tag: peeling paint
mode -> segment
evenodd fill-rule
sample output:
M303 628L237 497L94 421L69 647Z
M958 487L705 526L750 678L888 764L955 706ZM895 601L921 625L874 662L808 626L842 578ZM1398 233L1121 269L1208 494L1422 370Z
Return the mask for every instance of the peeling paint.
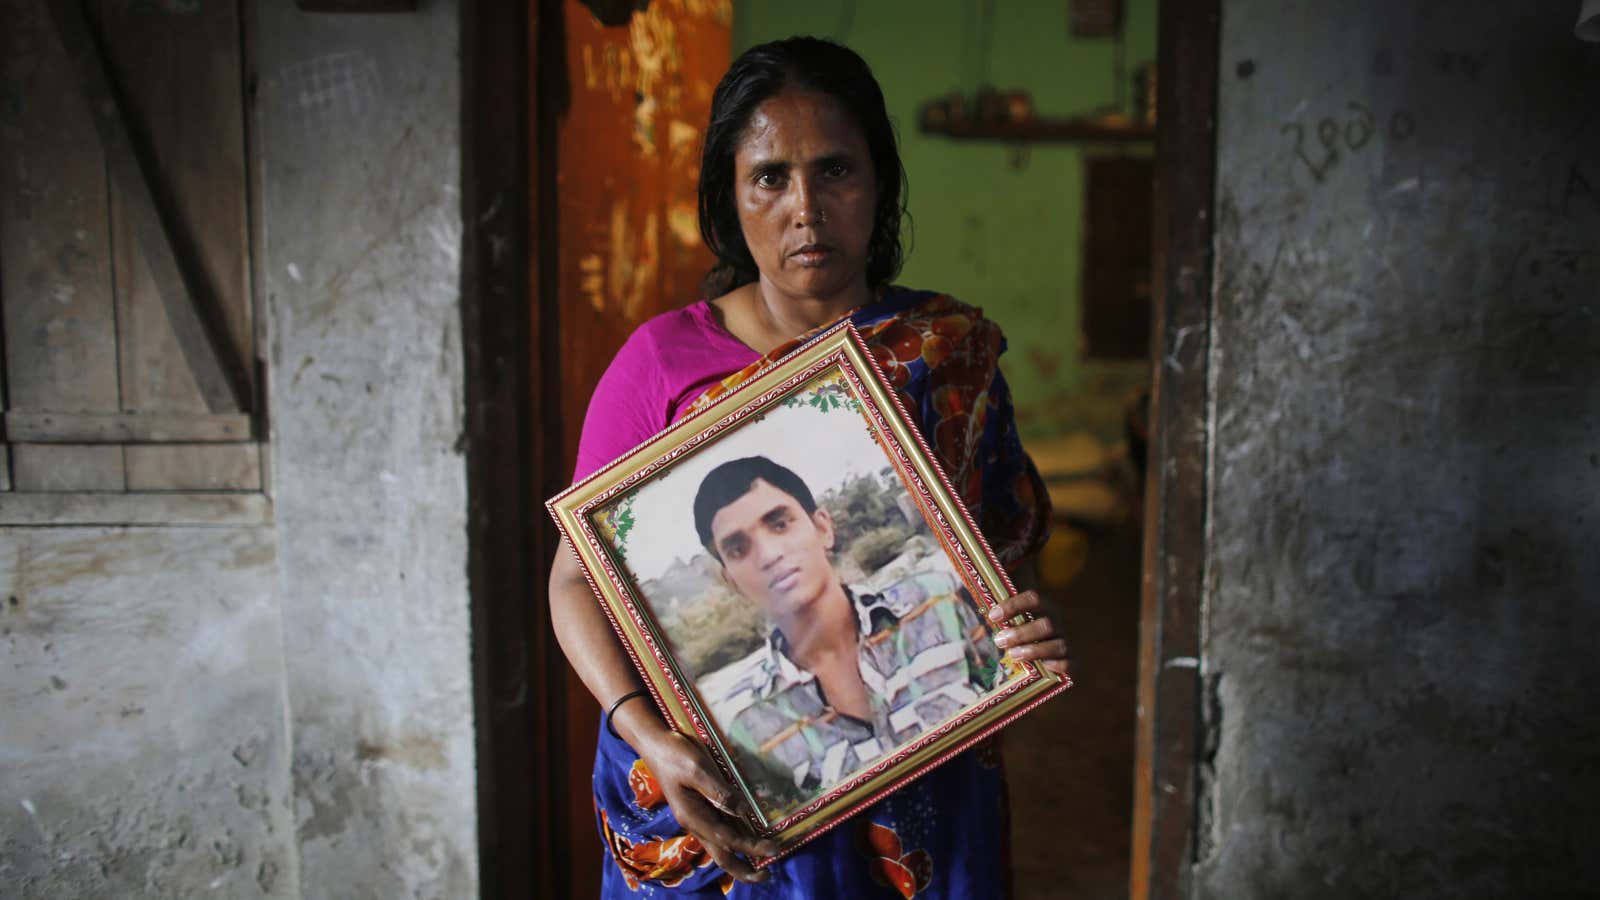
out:
M669 210L667 220L669 230L681 246L687 248L695 248L701 245L697 210L693 205L686 202L675 203Z
M646 213L642 227L636 229L632 226L627 202L619 200L613 204L610 221L610 249L605 279L608 290L607 305L622 312L630 321L640 321L650 292L656 287L660 264L658 215L653 211Z
M677 107L676 97L658 97L661 86L670 73L674 74L681 65L681 51L677 43L676 23L659 4L634 15L629 24L630 49L637 68L636 98L634 111L633 140L642 158L648 159L656 153L656 138L655 119L657 108L665 102L668 109Z

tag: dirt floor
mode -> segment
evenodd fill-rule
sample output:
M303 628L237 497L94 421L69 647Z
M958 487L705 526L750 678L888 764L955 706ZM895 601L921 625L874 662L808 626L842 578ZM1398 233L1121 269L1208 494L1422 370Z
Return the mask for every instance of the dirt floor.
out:
M1068 898L1075 900L1123 900L1127 897L1131 821L1141 546L1138 526L1130 523L1091 535L1086 565L1065 588L1047 591L1062 608L1074 665L1075 687L1019 720L1005 731L1003 747L1012 806L1014 892L1017 900Z

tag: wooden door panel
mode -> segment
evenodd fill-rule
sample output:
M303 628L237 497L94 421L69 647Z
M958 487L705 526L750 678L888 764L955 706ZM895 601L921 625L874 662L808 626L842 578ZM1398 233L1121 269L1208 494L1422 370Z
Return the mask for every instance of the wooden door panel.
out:
M76 76L58 46L43 4L30 0L0 0L4 54L0 62L0 205L0 291L10 408L35 411L113 412L119 409L115 314L112 299L105 162L95 128L79 98Z
M126 446L127 488L132 491L254 491L262 489L260 448L254 444L179 444L173 445L148 444Z
M157 287L140 250L137 229L119 193L113 188L110 207L113 242L113 268L117 285L118 355L122 410L130 412L183 412L204 413L208 409L168 319Z
M730 61L730 2L655 2L624 26L605 27L577 0L565 4L570 104L560 124L558 191L560 304L565 353L562 366L568 459L572 460L590 392L617 348L638 324L657 313L698 300L700 282L713 260L700 241L696 213L696 189L702 134L710 110L710 95Z
M167 230L175 251L196 276L200 304L221 320L232 360L251 358L253 333L246 266L248 245L240 26L236 3L131 4L117 0L100 0L92 9L109 67L130 121L148 152L156 203L170 216ZM205 404L186 363L122 201L122 188L112 183L113 247L121 338L119 350L123 408L129 411L206 411Z
M148 4L98 0L85 4L0 0L5 58L0 64L0 151L9 162L0 171L0 313L4 325L7 407L4 413L8 440L54 446L16 446L4 488L22 492L211 491L261 490L260 456L248 418L254 335L249 276L248 184L244 113L243 36L238 3ZM160 441L229 441L232 446L90 447L88 445Z
M125 487L124 447L113 445L38 444L18 443L10 447L14 466L14 490L24 493L47 492L82 492L123 491Z

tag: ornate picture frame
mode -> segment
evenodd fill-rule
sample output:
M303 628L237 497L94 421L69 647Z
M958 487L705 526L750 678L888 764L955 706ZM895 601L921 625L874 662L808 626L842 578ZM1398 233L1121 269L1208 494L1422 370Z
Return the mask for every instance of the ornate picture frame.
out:
M757 833L780 842L775 860L991 734L1069 686L1071 680L998 650L991 636L1014 622L991 623L989 607L1016 591L853 326L845 322L822 333L708 407L683 419L546 503L660 711L673 727L703 745L741 795L740 813ZM818 570L831 591L828 602L850 602L856 611L865 715L845 715L829 704L821 687L830 677L803 669L778 622L794 609L782 605L818 595L805 579ZM802 550L742 549L717 532L758 501L753 529L772 528L823 545L798 562ZM730 471L735 481L731 492L714 488Z

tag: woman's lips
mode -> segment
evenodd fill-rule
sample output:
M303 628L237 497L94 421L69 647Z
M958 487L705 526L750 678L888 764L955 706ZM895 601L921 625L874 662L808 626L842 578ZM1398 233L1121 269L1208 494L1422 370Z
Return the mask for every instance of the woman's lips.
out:
M826 261L833 251L830 246L821 244L806 244L789 255L803 266L812 266L819 265Z

